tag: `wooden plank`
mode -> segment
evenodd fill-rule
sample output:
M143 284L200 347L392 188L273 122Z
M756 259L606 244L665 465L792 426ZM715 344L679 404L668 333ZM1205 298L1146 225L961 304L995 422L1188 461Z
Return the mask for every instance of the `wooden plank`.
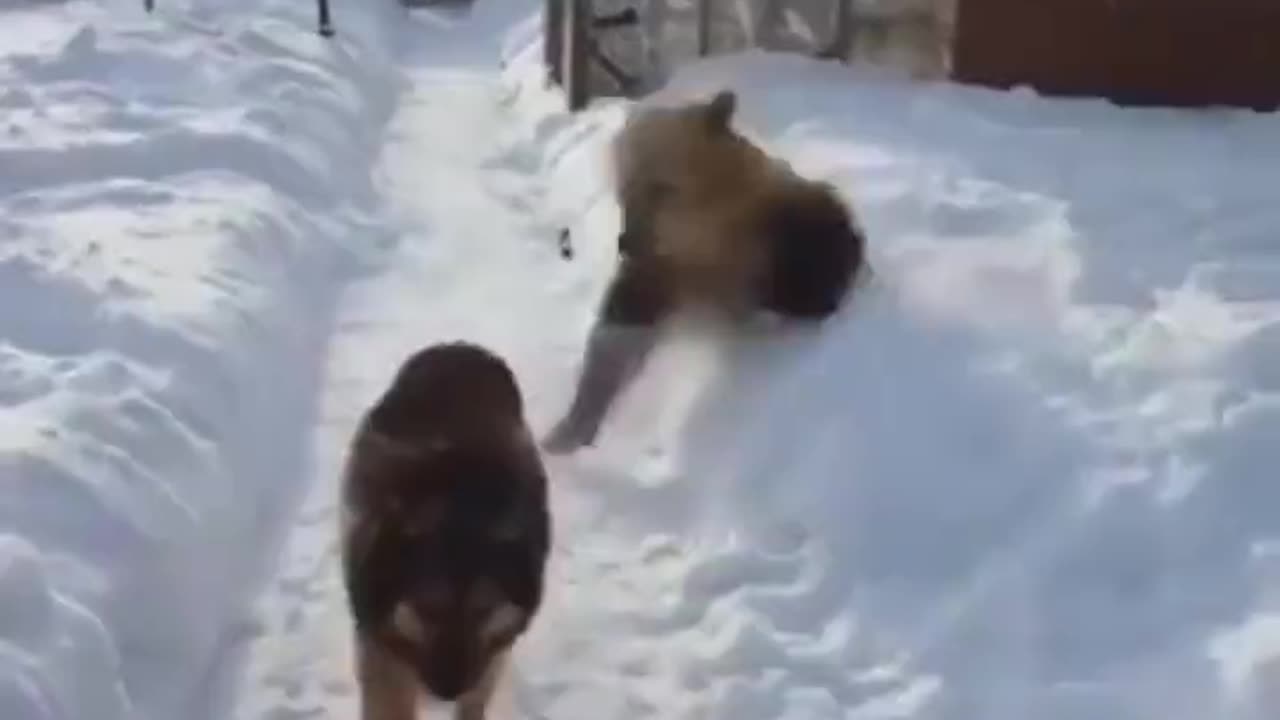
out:
M589 99L588 36L590 22L593 17L591 0L568 0L566 17L567 27L566 47L565 84L569 110L576 111L585 107Z
M565 0L545 0L544 7L544 24L543 28L544 36L544 66L551 82L558 86L563 83L564 44L565 32Z
M697 38L697 50L699 57L705 57L710 54L711 46L710 40L712 0L697 0L696 32Z
M835 15L832 34L825 47L820 48L816 54L820 58L847 61L852 50L853 42L853 18L852 5L854 0L835 0Z

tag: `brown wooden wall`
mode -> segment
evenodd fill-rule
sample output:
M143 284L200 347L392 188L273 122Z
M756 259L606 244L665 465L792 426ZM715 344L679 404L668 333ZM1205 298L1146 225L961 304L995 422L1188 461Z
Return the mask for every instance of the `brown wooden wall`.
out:
M1046 94L1104 96L1122 104L1191 106L1234 105L1266 110L1280 108L1280 0L958 0L952 62L954 80L1002 87L1025 83Z

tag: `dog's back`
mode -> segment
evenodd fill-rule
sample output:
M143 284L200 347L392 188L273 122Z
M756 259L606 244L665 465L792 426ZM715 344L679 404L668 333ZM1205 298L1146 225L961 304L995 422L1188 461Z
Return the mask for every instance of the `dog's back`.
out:
M500 658L530 624L541 603L543 571L551 536L544 468L524 419L521 395L513 374L501 359L484 349L466 342L434 345L410 357L362 422L354 440L343 487L345 580L361 653L361 673L367 709L404 701L419 688L443 700L460 699L459 709L480 707L480 718ZM363 680L376 667L383 680ZM403 678L388 691L388 674Z

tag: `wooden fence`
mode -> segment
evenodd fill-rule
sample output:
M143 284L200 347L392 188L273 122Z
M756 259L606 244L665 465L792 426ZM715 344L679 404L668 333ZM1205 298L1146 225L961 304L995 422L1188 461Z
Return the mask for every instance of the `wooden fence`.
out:
M604 71L625 89L635 83L635 78L612 60L602 50L598 41L599 34L619 28L636 25L639 21L638 11L632 7L610 15L597 15L592 0L544 0L544 62L551 81L565 87L569 108L575 111L585 106L591 97L591 69L592 63Z
M1026 84L1047 95L1104 97L1125 105L1205 106L1224 105L1269 110L1280 108L1280 0L937 0L946 10L947 23L938 48L947 65L939 76L960 82L1004 88ZM599 92L601 74L623 89L638 86L635 79L600 51L600 35L637 22L634 12L596 18L594 0L546 0L546 61L551 80L565 87L571 109L578 110ZM868 52L862 45L875 34L875 16L854 15L854 0L833 0L835 12L824 47L812 49L818 57L846 59ZM708 27L713 3L733 0L695 0L698 56L715 53ZM776 13L788 0L760 0L762 14Z
M641 19L636 8L632 7L607 15L597 14L594 0L544 0L544 59L549 79L565 88L570 110L580 110L599 91L593 79L598 69L628 96L633 96L642 85L638 76L622 67L603 51L599 40L602 34L638 25ZM829 40L813 50L814 56L831 59L843 59L847 56L851 33L853 0L833 0L833 14ZM714 52L710 30L712 4L723 0L694 0L697 44L697 55L701 58ZM767 0L763 5L765 13L781 14L787 0Z

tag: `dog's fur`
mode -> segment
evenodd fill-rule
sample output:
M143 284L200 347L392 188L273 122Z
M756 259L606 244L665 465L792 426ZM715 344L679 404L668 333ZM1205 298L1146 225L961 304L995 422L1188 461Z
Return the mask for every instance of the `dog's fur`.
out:
M356 639L356 672L361 691L362 720L413 720L420 696L456 702L457 720L481 720L509 650L527 629L541 605L544 570L552 535L544 466L524 416L522 396L514 375L502 358L474 344L457 342L432 345L408 357L379 401L365 414L353 440L343 481L343 573Z
M543 443L549 452L566 452L592 443L614 398L639 370L655 342L655 331L679 309L699 306L736 323L763 309L793 321L821 322L841 307L860 270L864 269L864 234L853 213L830 184L802 177L783 161L770 156L731 126L738 99L732 91L722 91L706 101L646 110L631 117L613 141L614 180L622 217L618 263L592 330L572 405Z

